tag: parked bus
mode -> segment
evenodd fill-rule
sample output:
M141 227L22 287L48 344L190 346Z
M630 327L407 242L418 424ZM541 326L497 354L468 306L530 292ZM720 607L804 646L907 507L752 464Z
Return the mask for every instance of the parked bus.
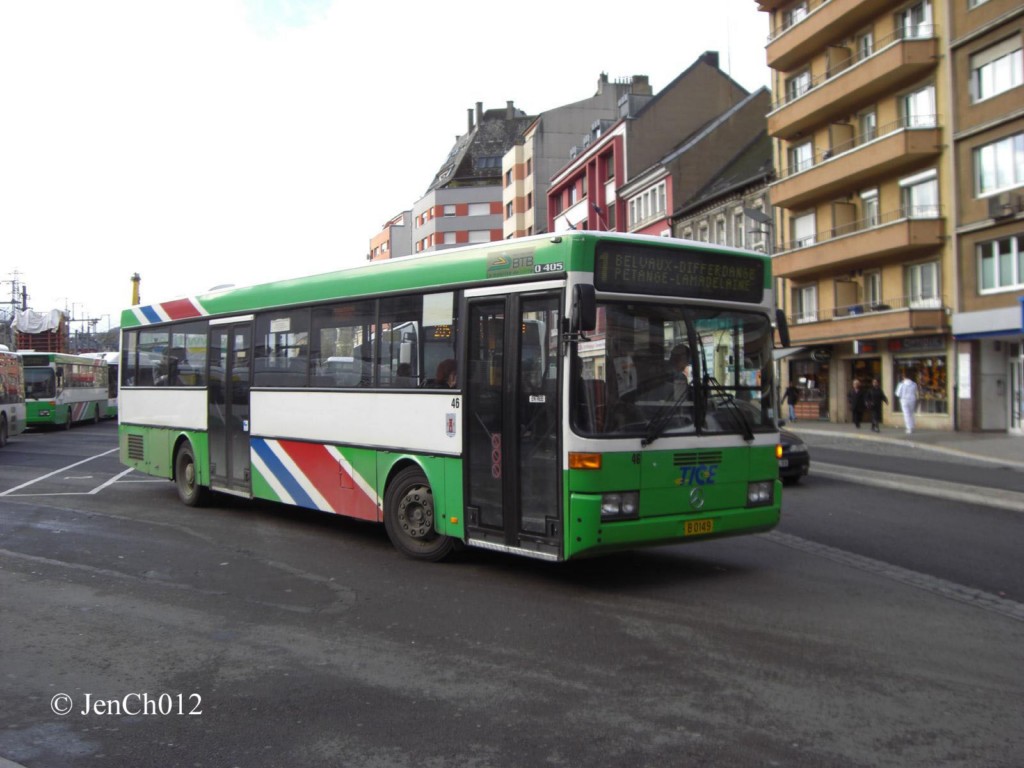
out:
M21 433L26 426L25 388L23 366L21 357L15 353L10 352L6 345L0 345L0 448L7 444L8 439Z
M84 353L83 356L95 359L101 359L107 363L107 387L108 391L106 407L101 415L102 418L116 419L118 414L118 397L120 352L109 352Z
M108 378L107 365L103 360L62 353L40 353L21 350L20 355L24 365L26 406L28 426L59 426L68 429L76 422L98 422L107 409L108 390L107 385Z
M762 255L695 242L611 233L582 232L540 236L402 258L323 275L236 289L128 309L122 315L120 455L126 466L174 481L184 504L201 505L213 490L382 522L395 548L416 559L441 559L457 543L555 561L652 544L704 540L771 529L779 520L778 441L773 363L774 313L769 260ZM670 367L685 352L689 362L686 376ZM453 389L443 374L454 366L457 380Z

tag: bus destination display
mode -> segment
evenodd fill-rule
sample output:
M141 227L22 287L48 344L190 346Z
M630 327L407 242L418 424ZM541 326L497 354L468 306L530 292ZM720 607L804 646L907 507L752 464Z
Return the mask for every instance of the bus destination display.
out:
M759 259L724 253L705 252L696 250L680 251L664 248L605 243L597 250L595 268L595 287L599 290L624 293L659 294L683 297L744 302L757 302L762 299L764 287L764 263Z

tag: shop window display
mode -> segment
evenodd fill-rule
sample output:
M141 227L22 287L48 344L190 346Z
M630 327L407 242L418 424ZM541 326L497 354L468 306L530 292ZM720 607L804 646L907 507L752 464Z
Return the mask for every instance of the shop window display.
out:
M948 385L948 370L947 361L944 356L930 356L928 357L904 358L898 357L894 359L893 382L900 382L904 371L908 369L918 386L918 414L949 414ZM899 410L898 398L893 397L891 402L894 409Z

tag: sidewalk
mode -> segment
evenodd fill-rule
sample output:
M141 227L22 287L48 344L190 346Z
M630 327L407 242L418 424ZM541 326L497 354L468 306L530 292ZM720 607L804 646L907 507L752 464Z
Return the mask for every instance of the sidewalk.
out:
M901 427L882 426L880 433L873 433L869 423L863 424L859 430L850 423L836 423L821 421L800 420L793 422L787 421L784 428L802 436L819 435L851 440L872 441L910 446L920 450L973 459L999 465L1024 469L1024 436L990 432L986 433L928 430L917 430L911 435L907 435Z

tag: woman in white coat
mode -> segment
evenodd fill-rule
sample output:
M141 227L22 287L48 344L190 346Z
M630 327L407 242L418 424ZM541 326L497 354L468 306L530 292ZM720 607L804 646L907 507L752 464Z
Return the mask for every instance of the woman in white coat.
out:
M899 401L903 413L905 426L907 435L912 434L915 426L914 417L918 395L918 387L911 377L909 371L904 370L903 378L896 389L895 394Z

